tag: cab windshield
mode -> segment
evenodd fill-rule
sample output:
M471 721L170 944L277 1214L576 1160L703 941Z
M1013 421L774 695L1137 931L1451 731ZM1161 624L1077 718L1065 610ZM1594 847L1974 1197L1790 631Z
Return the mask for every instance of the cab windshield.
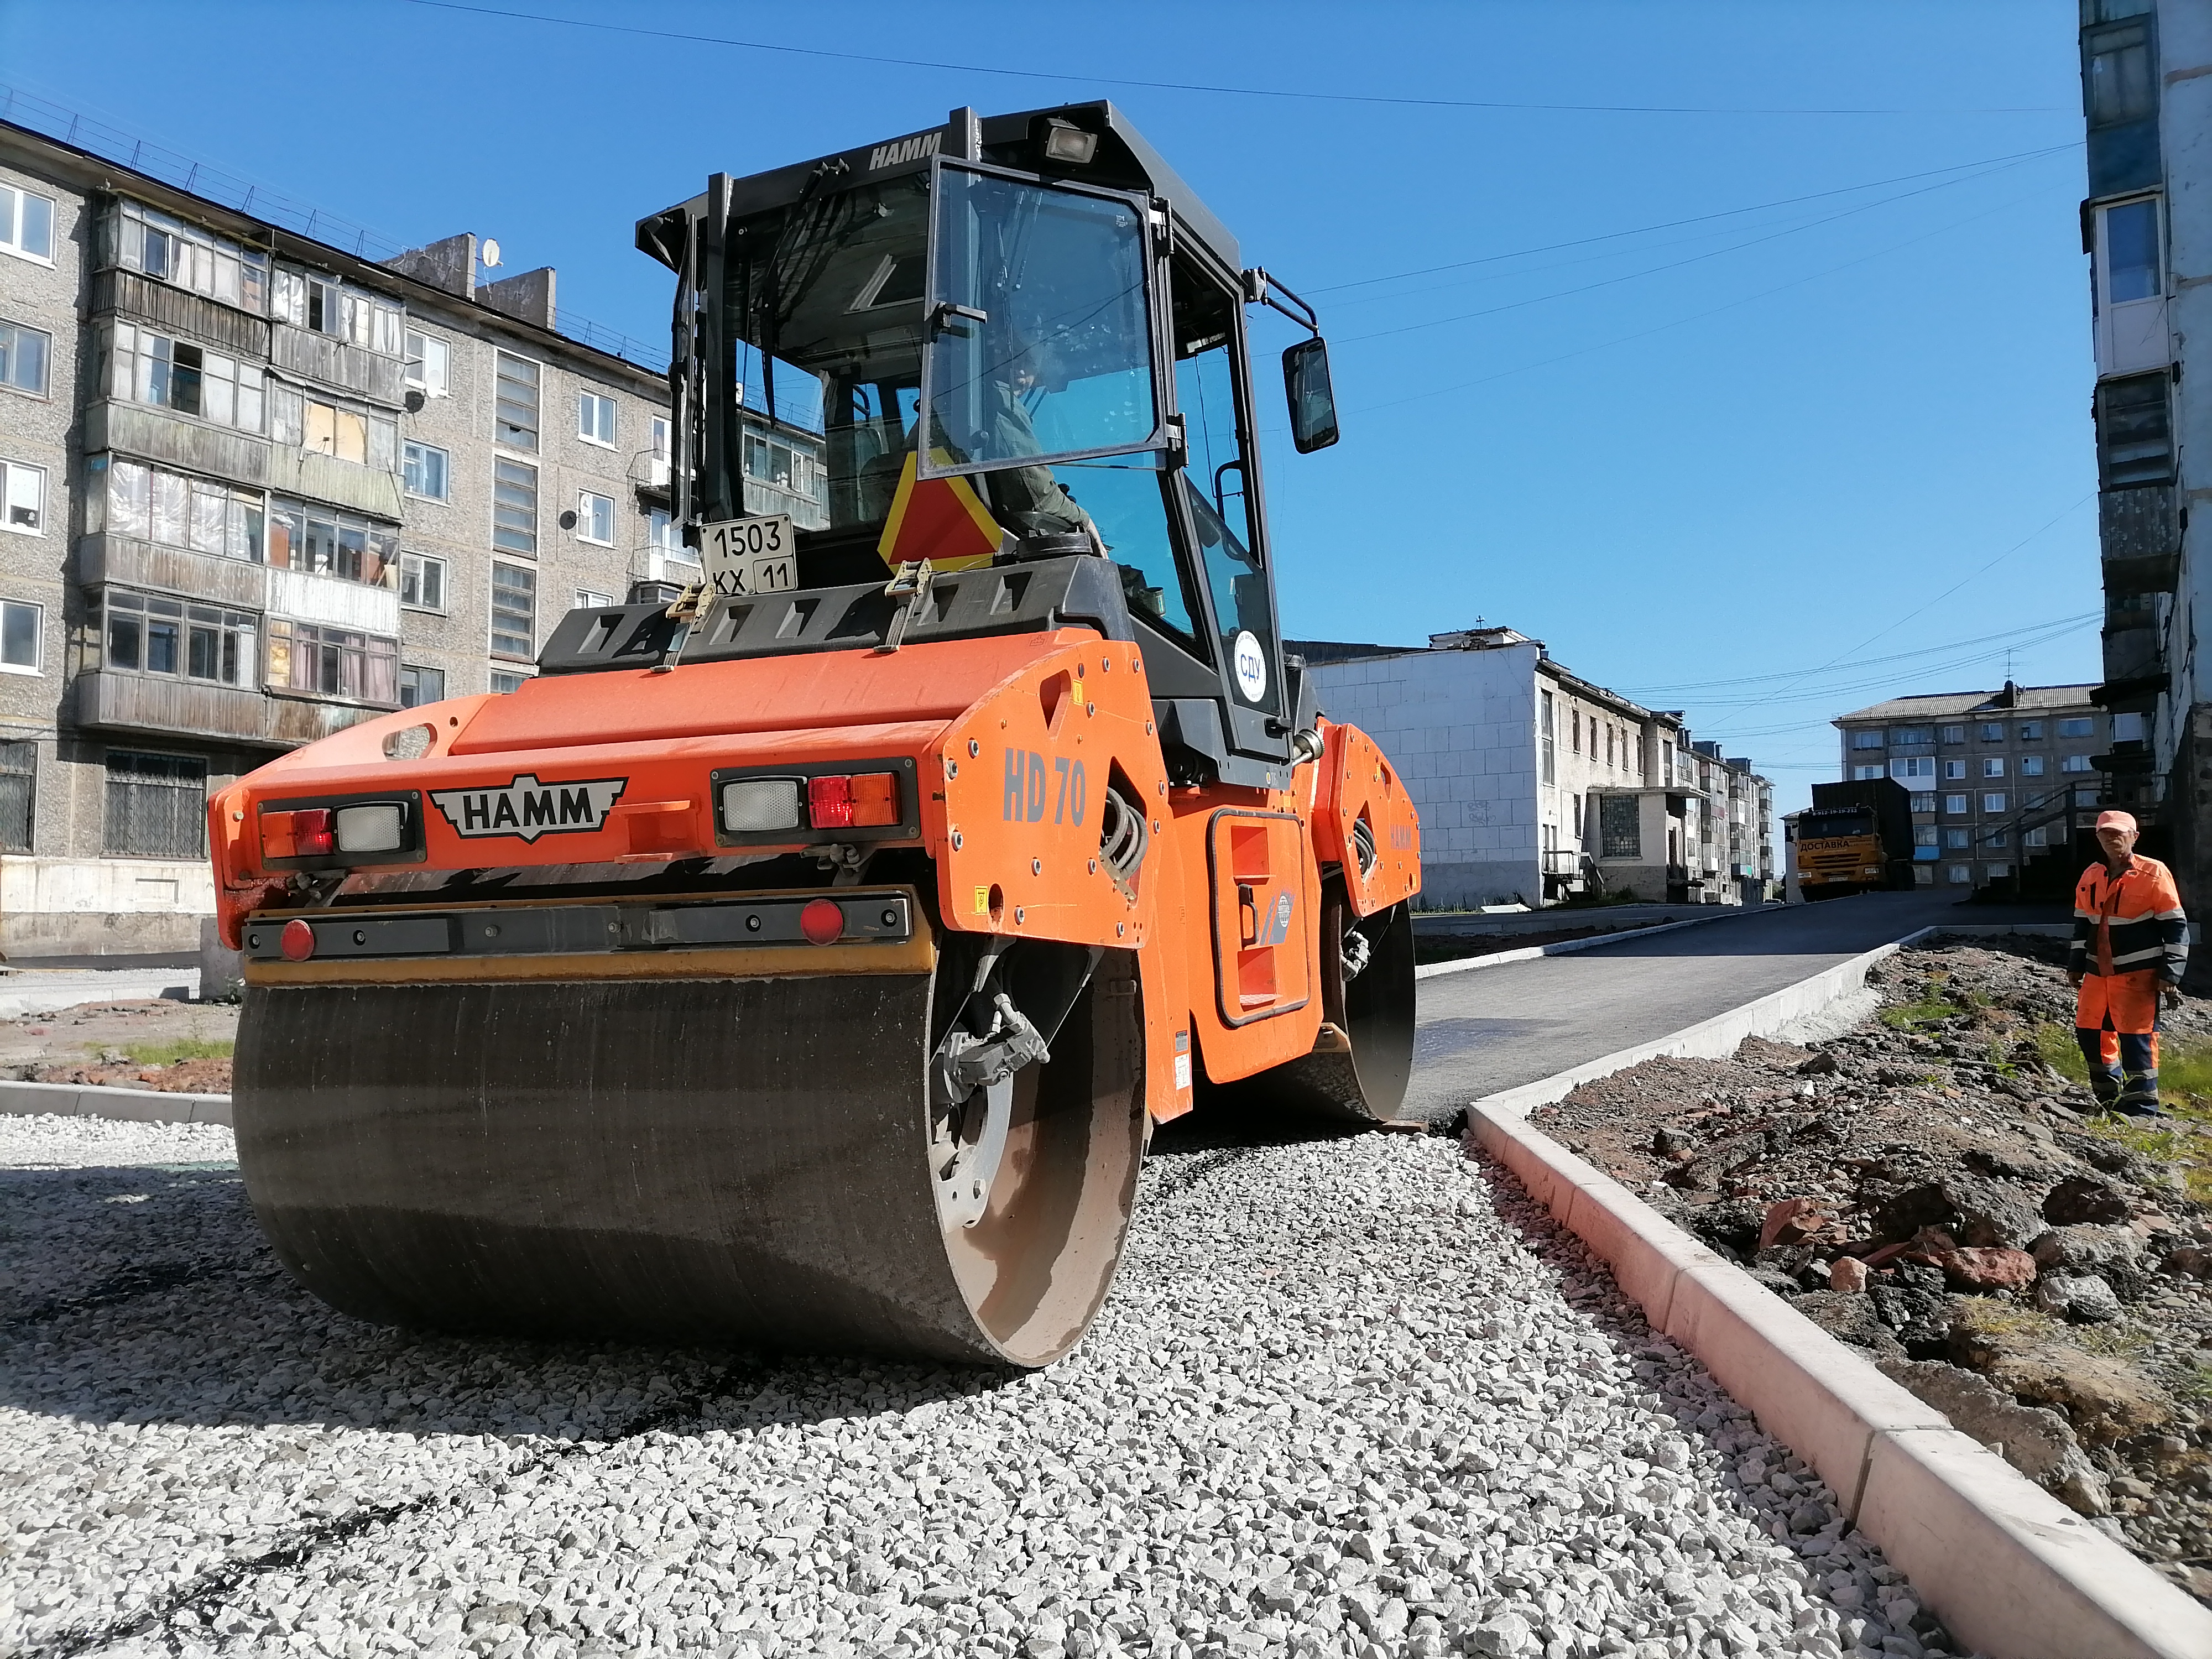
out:
M1049 464L1059 458L1107 456L1152 447L1158 430L1141 226L1128 204L945 167L939 228L939 304L925 316L931 209L929 174L914 174L816 197L732 227L726 306L744 404L821 433L822 451L811 512L793 513L802 550L848 551L870 558L920 434L926 353L934 397L927 423L932 468L969 471L996 520L1013 535L1078 534L1098 541L1098 527L1074 497L1078 475ZM790 513L787 492L743 469L745 514Z
M1800 841L1806 841L1871 835L1873 831L1872 816L1863 810L1820 813L1808 812L1799 818L1797 833Z

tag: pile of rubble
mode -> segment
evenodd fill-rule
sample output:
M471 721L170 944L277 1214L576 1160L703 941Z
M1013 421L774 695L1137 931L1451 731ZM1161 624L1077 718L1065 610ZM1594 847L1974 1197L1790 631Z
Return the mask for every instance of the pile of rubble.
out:
M1855 1031L1806 1047L1748 1040L1729 1060L1656 1060L1582 1087L1531 1119L1710 1244L2069 1504L2203 1599L2212 1600L2212 1114L2185 1100L2157 1122L2100 1115L2075 1063L2062 940L2014 937L1985 948L1955 944L1903 952L1869 975L1885 1006ZM2212 1046L2212 1004L2191 1001L2164 1021L2167 1055Z

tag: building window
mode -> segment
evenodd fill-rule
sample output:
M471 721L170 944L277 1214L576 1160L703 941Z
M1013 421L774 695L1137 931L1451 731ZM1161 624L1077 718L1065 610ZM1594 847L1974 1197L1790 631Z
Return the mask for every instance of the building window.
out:
M647 547L658 551L687 557L687 553L670 514L665 510L656 508L649 510Z
M204 836L206 766L201 759L188 757L111 750L106 757L105 851L108 855L198 861L205 856Z
M2145 198L2107 207L2100 211L2104 227L2104 301L2107 306L2159 297L2163 289L2157 199Z
M270 395L270 434L276 441L386 472L400 470L397 422L376 412L303 398L296 389L278 385Z
M1931 757L1907 757L1893 760L1890 763L1891 776L1901 781L1935 778L1936 762Z
M1555 752L1555 708L1553 693L1540 690L1540 724L1541 781L1547 786L1556 781Z
M1966 763L1962 760L1947 760L1942 763L1942 777L1948 781L1963 780L1966 775Z
M2092 130L2128 124L2150 118L2156 111L2155 70L2148 22L2136 20L2086 33L2082 46L2086 61L2084 77L2085 114Z
M1947 867L1948 880L1953 884L1969 884L1972 880L1971 866L1963 865L1952 865Z
M52 258L55 205L53 199L0 183L0 250L50 263Z
M270 272L268 255L127 200L101 226L102 260L261 315L267 310Z
M0 386L35 396L44 396L47 389L47 367L51 354L51 335L27 326L0 320Z
M269 564L378 586L390 586L398 561L398 529L354 516L279 498L270 506Z
M111 587L101 594L100 611L104 613L104 666L110 671L185 679L247 690L256 683L259 620L256 614Z
M2101 487L2107 489L2131 485L2171 482L2174 473L2168 404L2168 374L2160 371L2103 380L2096 386L2094 411Z
M576 590L573 609L594 610L613 607L615 601L612 595L589 590Z
M1634 859L1641 858L1639 798L1630 795L1607 795L1600 798L1599 810L1601 854L1607 859Z
M447 571L447 560L434 556L408 552L400 556L400 598L404 607L442 612L445 609L444 590Z
M1968 796L1963 793L1946 794L1943 799L1943 810L1947 814L1963 815L1968 811Z
M539 364L501 351L496 356L496 394L495 434L496 441L512 447L535 452L538 448L540 423L539 391L541 371Z
M2021 742L2040 741L2044 736L2043 721L2021 721L2016 728L2017 736Z
M611 498L591 492L581 492L579 498L577 535L580 540L603 545L612 545L614 535L614 503Z
M1934 813L1937 809L1937 797L1934 793L1914 793L1911 799L1911 810L1914 812L1923 812Z
M410 441L404 446L403 485L409 495L441 501L447 499L449 457L444 449Z
M1981 838L1982 843L1985 848L2004 848L2009 846L2009 832L2003 828L1987 831Z
M495 695L515 692L532 676L526 673L494 669L489 674L489 689Z
M2084 755L2067 755L2061 761L2061 772L2065 773L2086 773L2091 770L2090 757Z
M2057 735L2062 738L2089 738L2094 735L2094 717L2077 717L2060 720L2057 723Z
M45 469L17 462L0 460L0 506L4 506L4 518L0 518L0 527L16 534L42 535Z
M31 853L34 817L36 747L31 740L0 740L0 852Z
M1947 849L1961 850L1966 848L1970 842L1970 832L1966 827L1949 827L1942 830L1942 844Z
M1982 763L1982 776L1986 779L2001 778L2006 775L2006 762L2003 757L1985 757Z
M173 410L246 432L258 434L265 430L263 368L190 343L173 339L126 323L116 323L108 335L109 362L106 379L110 396Z
M398 641L332 627L273 617L269 621L269 662L267 681L271 687L314 695L342 697L388 706L398 706Z
M2019 758L2019 774L2024 777L2039 777L2045 775L2045 757L2039 755L2026 755Z
M279 267L273 276L270 314L293 325L333 337L390 358L403 356L404 313L399 307L325 276Z
M1978 736L1981 741L1988 743L2001 743L2005 740L2006 730L2002 722L1981 722L1978 727Z
M820 492L820 471L815 457L806 450L748 432L744 441L744 471L749 477L811 501Z
M40 672L43 606L27 602L0 601L0 671L35 676Z
M96 482L104 470L106 482L87 492L87 527L90 532L130 537L216 556L258 562L264 556L265 498L259 494L118 459L98 457L89 465Z
M1961 725L1947 725L1939 728L1939 740L1945 744L1965 742L1965 727Z
M404 363L403 382L432 398L448 396L449 385L450 346L443 339L409 330L404 335Z
M1884 747L1884 733L1879 730L1853 730L1850 735L1850 748L1858 750L1876 750Z
M1916 846L1934 848L1940 845L1941 832L1936 825L1925 825L1915 827L1914 838Z
M1867 781L1881 779L1885 775L1883 767L1878 764L1863 764L1853 768L1854 781Z
M2050 845L2048 827L2038 827L2023 831L2022 843L2023 848L2039 848Z
M535 658L535 571L525 567L495 562L492 567L490 651L495 656L526 659Z
M442 700L445 696L445 675L442 670L425 666L403 665L400 671L399 684L399 702L402 708L412 708Z
M2006 792L1989 792L1983 794L1981 799L1983 812L1991 814L2001 814L2006 811L2008 797Z
M538 471L533 465L498 457L494 463L494 514L492 539L494 546L500 550L534 556L538 550Z
M578 435L584 441L607 447L614 447L617 441L617 417L615 400L611 396L585 391L579 393L578 413Z
M1933 745L1935 740L1935 732L1932 727L1922 726L1893 729L1889 734L1889 744L1893 748L1922 747Z

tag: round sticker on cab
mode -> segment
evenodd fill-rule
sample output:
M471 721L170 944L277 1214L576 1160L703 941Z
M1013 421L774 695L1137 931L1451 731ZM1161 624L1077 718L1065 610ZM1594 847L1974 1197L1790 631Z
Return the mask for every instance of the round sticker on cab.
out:
M1267 671L1264 652L1256 636L1250 630L1241 630L1234 641L1232 658L1235 677L1239 688L1248 701L1256 703L1262 700L1267 686Z

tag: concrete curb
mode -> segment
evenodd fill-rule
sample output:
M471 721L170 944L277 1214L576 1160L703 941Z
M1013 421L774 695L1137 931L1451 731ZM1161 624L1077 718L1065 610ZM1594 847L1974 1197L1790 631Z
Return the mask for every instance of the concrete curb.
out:
M1690 918L1641 927L1630 928L1539 946L1528 946L1416 967L1416 980L1577 951L1650 937L1686 927L1697 927L1735 916L1764 914L1768 907L1725 907L1720 915Z
M2212 1613L1841 1343L1601 1172L1523 1121L1527 1107L1561 1098L1574 1085L1663 1053L1718 1057L1742 1039L1814 1012L1860 988L1872 963L1929 934L1959 931L1933 927L1868 952L1792 987L1677 1034L1525 1087L1484 1097L1469 1109L1468 1139L1510 1170L1534 1197L1608 1264L1622 1290L1642 1305L1650 1323L1692 1352L1764 1427L1804 1457L1960 1642L1996 1659L2204 1659L2212 1653Z
M231 1097L227 1095L182 1093L95 1085L0 1081L0 1114L84 1115L138 1122L195 1122L232 1125Z

